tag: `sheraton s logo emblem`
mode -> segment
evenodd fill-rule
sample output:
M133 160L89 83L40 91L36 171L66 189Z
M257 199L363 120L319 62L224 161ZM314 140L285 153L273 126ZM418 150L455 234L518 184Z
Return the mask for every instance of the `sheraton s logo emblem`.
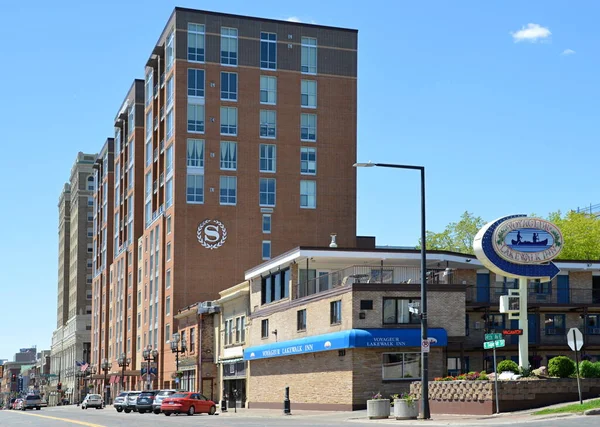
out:
M221 247L225 242L227 238L227 230L223 223L218 220L208 219L199 224L197 231L197 238L200 244L206 248L212 250Z

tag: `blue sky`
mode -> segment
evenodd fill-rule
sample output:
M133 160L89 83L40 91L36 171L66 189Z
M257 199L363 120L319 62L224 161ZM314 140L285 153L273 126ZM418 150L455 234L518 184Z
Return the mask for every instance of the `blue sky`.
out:
M597 124L600 113L598 34L596 22L600 5L593 1L570 3L556 1L492 2L306 0L302 2L232 0L228 2L116 1L90 2L58 0L53 2L35 0L27 2L3 2L0 8L0 36L5 42L0 81L4 82L0 105L0 124L3 131L3 153L0 159L1 224L0 257L2 308L0 312L0 358L11 358L18 348L36 344L41 348L49 348L56 320L57 253L57 199L78 151L96 152L113 132L112 120L134 78L143 76L143 67L174 5L281 19L294 18L307 22L359 29L359 160L423 165L427 168L427 229L439 231L467 210L490 220L506 214L535 212L544 216L551 211L600 202L597 187ZM379 244L414 245L419 236L419 178L416 172L372 168L358 171L358 234L377 236Z

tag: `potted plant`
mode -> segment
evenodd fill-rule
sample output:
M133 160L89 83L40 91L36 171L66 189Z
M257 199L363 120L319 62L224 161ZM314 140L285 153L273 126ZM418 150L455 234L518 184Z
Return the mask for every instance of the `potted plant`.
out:
M416 402L412 395L409 393L403 393L400 395L396 394L391 396L394 400L394 416L397 420L416 419L418 416L418 410Z
M382 397L381 393L378 393L374 395L372 399L367 400L367 414L369 419L385 419L389 418L390 412L390 400Z

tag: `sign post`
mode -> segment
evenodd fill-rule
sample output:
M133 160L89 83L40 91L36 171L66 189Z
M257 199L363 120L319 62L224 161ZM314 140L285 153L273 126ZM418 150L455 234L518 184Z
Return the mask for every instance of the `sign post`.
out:
M582 400L582 396L580 382L579 366L578 353L581 349L583 345L583 336L581 332L576 328L571 328L567 334L568 343L570 347L575 353L575 358L577 381L578 389L580 404L583 404Z
M489 223L479 230L474 239L473 246L476 257L489 270L505 277L515 278L519 280L519 301L517 305L513 294L511 300L507 297L508 307L503 312L518 313L519 327L522 332L519 336L519 365L523 368L529 368L528 345L528 324L527 307L528 283L530 279L539 279L543 282L551 281L560 271L556 265L552 263L552 259L556 258L562 250L564 242L560 229L549 221L520 214L503 217Z
M502 334L496 333L490 333L485 335L484 349L493 349L493 362L495 375L494 380L495 391L496 413L500 413L499 403L498 388L498 373L496 372L497 368L496 348L505 347L505 340L500 338L502 338Z

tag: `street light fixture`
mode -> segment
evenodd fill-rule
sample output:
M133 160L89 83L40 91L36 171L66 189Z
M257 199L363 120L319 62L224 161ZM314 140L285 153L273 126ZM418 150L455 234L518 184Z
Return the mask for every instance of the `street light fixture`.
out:
M103 392L104 398L105 405L107 403L107 374L111 367L111 365L110 361L106 358L104 358L103 360L102 358L101 369L103 370L104 374L104 382L103 386L104 394Z
M420 317L421 319L421 334L422 342L428 341L427 308L427 287L426 264L426 246L425 183L425 167L421 166L379 163L375 163L369 162L367 163L355 163L353 167L379 167L399 169L417 170L420 171L421 185L421 291ZM422 351L421 377L422 379L422 399L421 403L422 413L422 419L430 419L429 395L428 380L428 357L429 353Z
M185 353L187 349L186 346L186 340L180 338L180 333L176 332L172 334L171 347L172 353L176 353L176 372L180 371L179 370L179 353Z
M131 358L126 357L125 353L121 353L121 354L117 360L118 365L122 368L121 383L121 389L124 390L124 374L125 368L129 366L131 362Z
M149 346L143 351L142 355L147 364L147 369L146 373L147 379L147 390L150 390L151 386L150 376L151 370L151 366L150 361L152 361L157 362L158 358L158 352L155 348L154 351L151 346Z

